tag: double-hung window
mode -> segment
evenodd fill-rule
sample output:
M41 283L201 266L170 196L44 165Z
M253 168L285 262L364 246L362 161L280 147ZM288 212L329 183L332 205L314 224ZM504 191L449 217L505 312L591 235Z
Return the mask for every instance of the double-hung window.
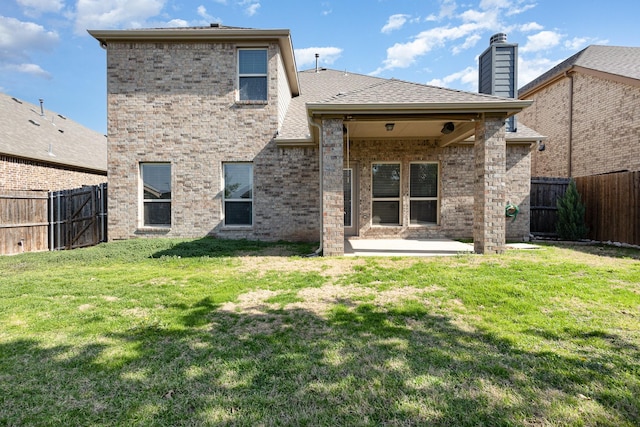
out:
M374 163L372 166L372 225L399 225L401 216L400 209L401 205L400 200L400 185L401 171L399 163Z
M142 197L143 201L142 218L142 222L143 226L155 226L166 227L171 226L171 163L140 163L140 172L142 187Z
M226 163L223 165L224 175L224 221L225 225L234 226L251 226L253 222L253 165L250 163Z
M238 49L238 74L239 100L244 101L267 101L267 49Z
M410 224L414 225L437 224L438 220L439 201L438 164L433 162L429 163L410 163L410 182L409 186L410 198Z

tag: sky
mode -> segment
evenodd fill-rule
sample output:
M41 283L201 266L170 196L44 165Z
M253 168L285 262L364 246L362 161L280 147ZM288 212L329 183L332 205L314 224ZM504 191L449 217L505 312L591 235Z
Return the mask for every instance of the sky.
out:
M264 29L290 29L298 70L315 68L315 53L320 55L319 66L350 72L477 92L477 58L488 47L491 35L502 32L507 34L508 42L518 44L518 87L522 86L563 60L589 45L640 46L637 17L640 13L640 0L276 0L0 0L0 92L37 105L43 98L45 107L98 132L106 134L106 53L88 33L87 29L117 29L201 26L216 22L228 26Z

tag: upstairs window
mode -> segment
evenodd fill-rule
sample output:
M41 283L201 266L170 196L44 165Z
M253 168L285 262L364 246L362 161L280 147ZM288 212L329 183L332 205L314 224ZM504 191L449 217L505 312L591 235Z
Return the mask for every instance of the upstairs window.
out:
M267 101L267 49L239 49L238 54L239 100L244 101Z
M143 201L143 215L142 222L144 226L155 226L166 227L171 226L171 165L168 163L141 163L140 168L142 185Z

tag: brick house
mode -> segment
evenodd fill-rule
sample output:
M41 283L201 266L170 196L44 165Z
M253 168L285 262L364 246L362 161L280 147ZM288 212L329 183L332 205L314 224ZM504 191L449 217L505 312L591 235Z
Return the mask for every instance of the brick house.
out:
M0 124L0 190L35 190L54 191L79 187L85 185L96 185L107 181L107 141L105 136L87 128L60 114L44 109L42 103L39 107L6 94L0 94L0 113L2 117Z
M548 136L544 151L534 151L532 158L532 176L565 178L588 176L623 171L640 171L640 47L625 47L592 45L575 54L520 89L519 99L534 101L533 105L518 115L519 121Z
M533 131L505 132L505 120L532 102L323 69L297 72L289 30L257 30L214 25L196 28L89 31L107 52L109 187L109 239L161 236L245 238L249 239L319 241L325 255L343 255L345 235L366 238L473 238L476 253L502 252L506 239L528 239L531 144L539 137ZM521 206L516 222L504 217L507 202Z

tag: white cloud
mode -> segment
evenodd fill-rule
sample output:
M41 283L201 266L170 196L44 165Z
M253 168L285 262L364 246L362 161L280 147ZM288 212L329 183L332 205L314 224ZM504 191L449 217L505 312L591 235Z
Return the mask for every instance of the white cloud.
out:
M36 16L36 17L43 13L56 13L61 11L64 5L62 0L16 0L19 5L24 9L26 15L31 17Z
M477 91L478 71L477 67L468 67L463 70L449 75L441 79L433 79L426 83L429 85L443 87L454 87L452 86L460 87L460 85L451 85L455 82L459 82L470 91Z
M534 52L548 50L559 45L563 36L559 33L552 31L541 31L531 36L527 36L527 42L520 50L521 53Z
M164 6L166 0L78 0L76 12L75 30L77 34L85 35L87 29L122 28L138 28L143 27L148 19L159 15Z
M388 20L381 30L382 33L391 33L392 31L400 29L407 21L410 17L409 15L401 14L394 14L388 18Z
M335 47L309 47L311 48L295 49L295 53L296 63L299 68L302 69L309 66L315 66L315 53L319 54L319 63L323 65L331 65L341 56L343 49Z
M173 28L186 27L190 25L188 21L181 19L173 19L169 21L163 26L165 26L171 28Z
M465 39L464 43L462 45L453 47L452 52L454 54L458 54L463 51L471 48L476 46L478 41L481 40L481 36L478 34L473 34Z
M522 32L540 31L544 28L543 26L535 22L531 22L519 26L519 30Z
M210 23L217 23L222 22L222 18L215 17L209 14L206 9L205 6L201 5L197 8L197 14L202 17L205 21L203 24Z
M39 65L35 64L27 63L22 64L10 64L3 67L8 70L31 75L43 78L50 80L52 77L50 73L42 69Z
M552 68L566 58L563 58L559 60L552 60L540 57L531 59L527 59L521 56L518 61L518 87L521 87L528 83Z
M0 60L10 62L20 62L28 59L31 51L50 51L56 46L59 41L59 35L54 31L48 31L40 25L32 22L24 22L14 18L8 17L0 16Z
M238 2L239 5L245 8L245 12L248 16L252 16L256 14L261 6L260 1L258 0L242 0Z

